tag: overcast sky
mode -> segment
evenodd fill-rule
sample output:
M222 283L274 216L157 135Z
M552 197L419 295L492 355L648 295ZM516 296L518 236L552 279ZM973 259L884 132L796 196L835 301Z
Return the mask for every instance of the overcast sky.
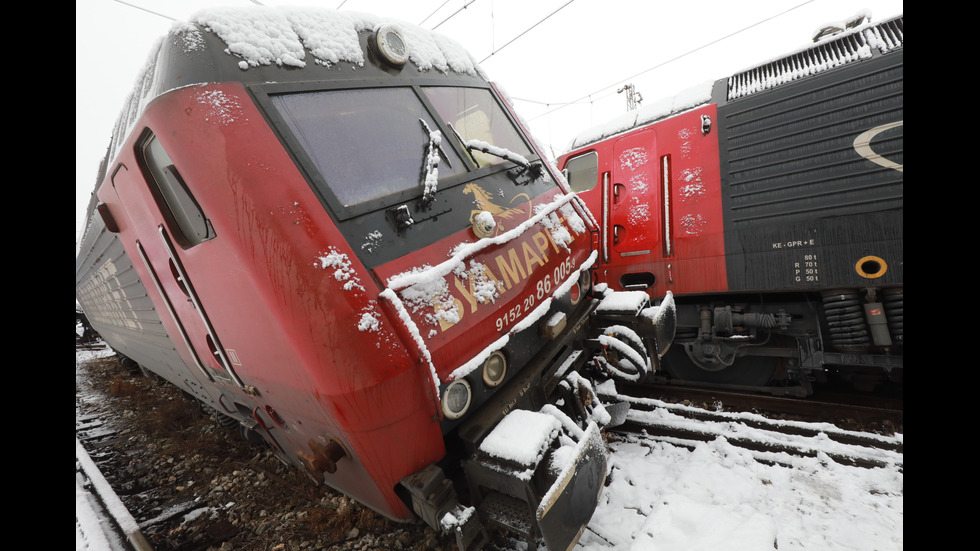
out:
M624 0L76 0L76 250L84 225L84 211L94 186L98 166L111 138L112 127L153 43L177 20L184 20L207 6L308 5L387 16L428 28L454 39L470 51L486 72L510 94L538 142L551 154L559 156L577 133L627 111L626 95L616 91L632 83L646 104L807 46L814 31L826 23L846 19L865 9L875 22L903 13L903 0L686 0L678 1Z

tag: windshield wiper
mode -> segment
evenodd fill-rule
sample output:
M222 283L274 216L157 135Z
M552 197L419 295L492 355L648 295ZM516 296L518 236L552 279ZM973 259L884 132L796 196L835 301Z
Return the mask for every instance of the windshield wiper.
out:
M444 158L448 166L452 168L451 162L441 147L442 137L441 133L438 129L433 131L424 120L420 118L419 120L428 137L421 177L421 183L423 187L423 196L421 202L422 207L426 207L434 200L437 189L438 181L438 168L440 156Z
M505 148L499 147L484 141L474 139L464 140L457 130L453 126L447 122L447 124L454 133L462 145L469 151L479 151L511 162L521 167L521 172L530 171L531 178L535 179L541 175L543 171L543 166L539 163L533 164L521 155ZM474 162L479 168L479 164L474 157Z

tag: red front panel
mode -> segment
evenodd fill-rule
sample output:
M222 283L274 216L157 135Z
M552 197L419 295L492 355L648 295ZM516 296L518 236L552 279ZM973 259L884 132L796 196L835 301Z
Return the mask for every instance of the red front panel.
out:
M714 104L641 127L569 153L560 159L559 166L564 167L569 159L593 151L597 154L598 169L595 187L578 193L600 222L600 261L599 280L618 290L644 287L653 298L664 296L668 290L678 295L727 290L717 133L703 131L702 116L715 120L717 110Z
M538 320L561 285L572 279L589 257L590 235L585 223L564 195L556 189L509 209L506 218L499 216L494 235L481 241L468 229L376 269L377 277L391 286L409 314L440 380L446 381L453 371L461 367L479 353L524 324Z

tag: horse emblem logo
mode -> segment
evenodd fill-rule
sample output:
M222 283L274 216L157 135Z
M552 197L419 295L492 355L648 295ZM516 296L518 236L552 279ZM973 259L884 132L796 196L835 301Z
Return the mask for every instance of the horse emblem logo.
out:
M471 224L478 224L477 218L484 212L489 212L493 217L496 223L495 232L506 231L506 229L500 220L510 220L520 215L526 215L530 218L530 209L515 207L503 207L493 202L493 195L475 183L471 183L464 186L463 193L473 195L474 200L475 210L471 210L470 219ZM512 204L522 198L526 201L530 201L530 197L525 193L521 193L512 198L510 202Z

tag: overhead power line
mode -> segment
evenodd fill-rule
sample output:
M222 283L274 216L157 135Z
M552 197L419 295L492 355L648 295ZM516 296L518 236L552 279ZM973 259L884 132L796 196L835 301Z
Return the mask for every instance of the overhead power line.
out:
M498 52L523 36L573 2L575 0L570 0L542 19L500 47L494 50L486 57L479 62L482 63Z
M112 0L118 3L155 15L162 17L171 21L176 21L176 19L172 17L147 9L141 6L138 6L122 0ZM250 0L252 3L261 6L265 6L258 0ZM340 4L343 5L346 0ZM339 5L337 9L339 9Z
M533 120L553 113L569 105L579 103L587 99L594 101L593 96L603 91L620 85L630 81L637 77L693 54L708 47L716 44L764 23L775 19L815 1L816 0L807 0L801 3L769 17L758 21L740 29L693 49L678 55L661 63L646 69L626 78L620 80L613 84L602 87L573 101L564 103L554 102L557 107L530 119Z
M463 10L464 10L470 5L477 0L467 0L462 7L458 9L448 17L433 27L432 30L434 30L450 19L452 18Z
M113 0L118 3L155 15L162 17L171 21L177 21L172 17L150 10L146 9L146 8L129 3L122 0Z
M441 5L434 10L424 19L420 22L417 24L420 26L423 24L437 12L445 6L450 0L445 0Z

